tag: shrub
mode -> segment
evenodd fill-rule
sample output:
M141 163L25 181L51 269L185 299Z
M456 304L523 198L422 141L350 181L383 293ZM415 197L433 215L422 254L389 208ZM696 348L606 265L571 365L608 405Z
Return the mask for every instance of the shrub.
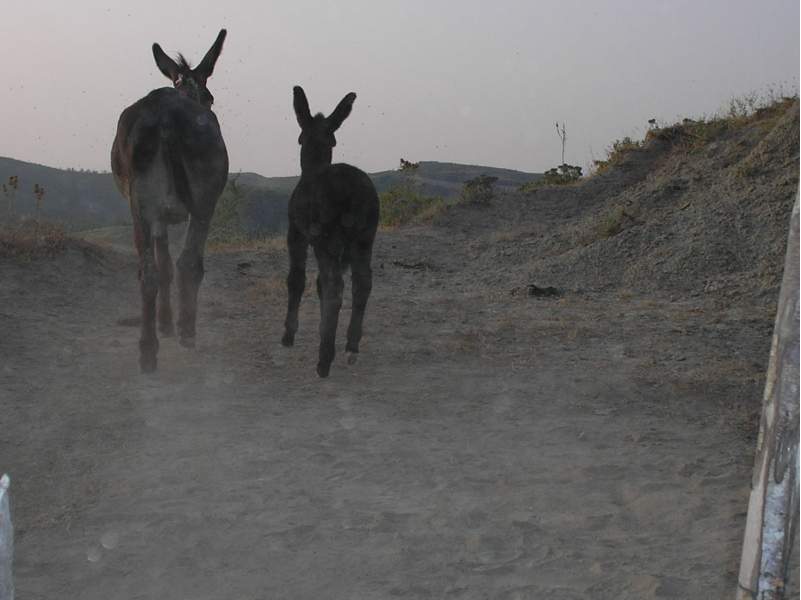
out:
M15 175L10 177L9 175L8 182L2 184L2 192L6 202L7 207L6 214L6 218L10 223L14 217L14 201L19 185L19 177Z
M423 195L419 189L419 183L416 178L416 172L419 167L419 162L415 163L401 158L399 170L401 175L400 180L386 191L380 194L380 225L387 227L393 227L408 223L429 221L445 210L446 206L445 200L440 197Z
M577 182L582 177L582 169L578 166L569 165L565 163L558 167L552 168L545 172L542 179L538 182L545 185L563 185Z
M558 167L552 168L545 172L541 178L524 184L519 187L518 191L525 193L547 185L566 185L578 182L582 176L582 168L564 163Z
M637 204L631 204L626 206L619 205L610 208L593 221L585 223L577 232L576 240L580 245L587 246L599 241L614 237L630 227L638 223L642 208Z
M624 208L617 206L606 213L601 219L597 226L597 234L600 239L606 239L615 236L623 230L626 217L628 216Z
M413 189L405 189L400 186L393 186L392 188L380 194L380 221L383 226L392 227L413 222L427 222L445 210L446 204L444 198L432 196L426 196Z
M283 234L286 230L288 222L287 211L287 193L265 188L252 189L238 184L234 176L229 181L217 203L209 234L209 242L212 247L239 245L245 245Z
M208 243L212 246L224 244L237 244L245 242L248 237L242 226L242 212L244 208L244 192L236 182L236 178L232 178L228 182L216 205L214 215L209 229Z
M486 204L490 202L494 196L493 184L497 181L498 177L481 175L464 183L461 195L461 200L470 203Z
M607 149L607 158L604 160L593 160L596 175L606 172L612 167L620 163L629 153L641 149L645 142L633 140L628 136L613 142L611 147ZM653 131L661 131L659 130L651 130L648 135L650 136Z

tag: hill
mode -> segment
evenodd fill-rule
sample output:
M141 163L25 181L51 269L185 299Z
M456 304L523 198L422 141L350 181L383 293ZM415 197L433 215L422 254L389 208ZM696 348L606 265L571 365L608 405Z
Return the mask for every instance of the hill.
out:
M764 109L747 118L694 122L653 131L646 140L614 156L615 167L572 186L539 187L528 193L512 195L483 208L463 207L443 219L466 219L473 228L491 229L491 234L475 244L484 251L475 266L486 267L488 273L500 263L509 267L506 276L570 289L621 290L692 297L760 298L769 304L776 301L790 216L799 181L799 101L789 99ZM558 212L559 226L542 227L540 219L545 208Z
M13 212L14 216L30 216L35 214L36 206L33 190L35 185L43 186L46 192L42 205L42 214L45 219L63 222L72 230L90 227L105 227L130 222L129 208L115 187L110 173L58 169L0 156L0 182L7 182L10 176L19 177L19 186L14 201ZM289 195L297 182L298 176L264 177L254 172L231 173L230 179L235 181L249 198L244 226L247 231L266 230L276 231L282 229ZM526 182L536 179L540 175L505 169L450 163L422 162L416 176L421 190L428 195L451 197L458 194L464 182L482 174L498 177L497 189L511 190ZM382 171L371 175L379 191L384 191L401 180L398 171ZM8 195L0 195L0 221L8 218Z
M230 176L237 188L236 198L231 198L231 187L227 191L217 208L227 214L235 211L238 224L231 228L247 236L259 236L284 232L287 224L287 202L299 177L266 177L253 173L237 173ZM465 182L482 175L497 177L493 188L501 193L514 191L524 184L540 179L543 175L499 168L430 161L422 161L411 177L402 174L399 170L383 171L369 174L378 192L382 193L400 185L408 185L411 178L415 191L425 198L440 197L446 200L455 200L461 193Z
M495 188L501 191L513 191L523 184L542 178L542 174L485 166L433 161L421 161L413 179L418 182L420 192L428 196L442 196L449 199L460 194L464 182L482 175L498 177ZM258 174L245 172L233 175L241 186L257 189L268 188L278 191L290 193L296 184L299 177L264 177ZM399 170L386 170L369 174L379 192L386 191L402 181L402 176Z
M35 215L36 209L36 200L33 192L35 184L44 187L45 193L42 204L42 215L45 219L69 223L74 230L83 226L116 224L130 220L130 212L127 204L116 189L110 173L59 169L0 156L0 182L6 183L11 176L18 176L18 185L13 202L12 213L14 217ZM0 222L9 218L9 194L0 191Z
M451 198L460 194L464 183L479 176L484 175L498 178L494 185L496 190L509 192L515 190L523 184L539 179L542 175L538 173L532 173L500 168L431 161L421 161L415 173L414 178L419 184L419 188L422 194L429 196L441 196L447 198ZM385 191L400 182L402 176L398 170L375 172L371 176L379 192Z

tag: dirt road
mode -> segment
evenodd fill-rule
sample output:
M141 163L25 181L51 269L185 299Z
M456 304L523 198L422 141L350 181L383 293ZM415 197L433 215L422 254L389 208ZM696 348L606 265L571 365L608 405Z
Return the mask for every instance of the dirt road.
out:
M375 280L359 362L350 368L339 354L327 381L315 376L318 305L308 285L295 348L279 345L284 313L286 254L280 249L210 255L201 296L197 349L184 350L172 339L162 339L158 374L142 377L137 371L137 329L117 324L138 312L133 256L78 246L54 260L0 263L2 466L12 477L16 540L16 594L25 600L191 598L195 599L540 598L561 599L724 598L734 591L760 398L773 316L699 297L674 297L564 288L560 298L536 299L525 294L526 283L561 286L559 281L528 282L511 264L506 269L499 233L479 228L470 208L450 225L380 233L374 260ZM530 239L568 215L542 205ZM340 323L340 341L349 316L348 294Z

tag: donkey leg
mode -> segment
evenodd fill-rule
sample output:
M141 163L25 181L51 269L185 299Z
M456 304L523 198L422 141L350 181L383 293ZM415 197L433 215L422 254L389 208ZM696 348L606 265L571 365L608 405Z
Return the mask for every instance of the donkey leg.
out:
M347 334L346 352L348 364L354 364L358 358L359 346L363 331L362 327L366 305L372 289L372 275L371 264L372 245L366 246L355 243L351 251L352 289L352 312Z
M165 336L172 336L175 332L173 321L173 315L171 306L170 289L173 278L173 265L169 250L169 244L166 226L165 228L164 235L155 239L156 261L157 262L159 287L158 298L158 328L160 333Z
M179 335L179 342L182 346L190 348L195 346L197 303L197 298L200 285L204 275L203 260L204 250L210 222L191 217L186 236L184 247L177 261L178 275L179 309L178 329Z
M343 281L341 265L337 254L331 254L324 249L320 250L315 249L319 268L319 277L321 292L321 311L319 356L317 368L317 372L320 377L327 377L329 373L331 364L335 355L335 339L339 313L341 307L343 294Z
M140 286L142 315L139 346L140 350L139 364L142 373L149 373L155 371L157 364L157 354L159 346L155 325L156 309L156 301L158 290L158 275L156 266L152 236L149 223L142 220L135 225L137 242L140 259Z
M285 324L285 332L282 338L282 344L287 347L292 347L298 327L298 311L306 281L305 272L308 242L291 224L287 238L290 263L289 273L287 278L288 298L288 306Z
M322 320L324 308L323 297L322 285L320 276L319 271L316 280L316 290L318 299L320 318Z

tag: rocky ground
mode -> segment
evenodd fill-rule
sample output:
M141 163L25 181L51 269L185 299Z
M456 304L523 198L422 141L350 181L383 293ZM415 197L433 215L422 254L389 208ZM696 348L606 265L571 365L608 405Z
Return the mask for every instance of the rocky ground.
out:
M163 338L158 373L143 377L137 371L137 329L125 326L139 311L134 256L76 241L58 258L0 260L0 391L0 470L10 473L16 533L16 584L19 598L549 598L556 599L729 598L735 588L755 439L789 215L798 182L798 105L738 129L693 152L658 138L611 171L574 187L498 196L490 204L457 206L429 225L379 232L374 258L374 284L359 363L347 367L340 353L328 380L315 377L318 314L316 295L307 289L295 348L281 348L286 257L281 245L210 254L201 296L197 349L188 351ZM349 313L349 294L340 321L340 352Z

